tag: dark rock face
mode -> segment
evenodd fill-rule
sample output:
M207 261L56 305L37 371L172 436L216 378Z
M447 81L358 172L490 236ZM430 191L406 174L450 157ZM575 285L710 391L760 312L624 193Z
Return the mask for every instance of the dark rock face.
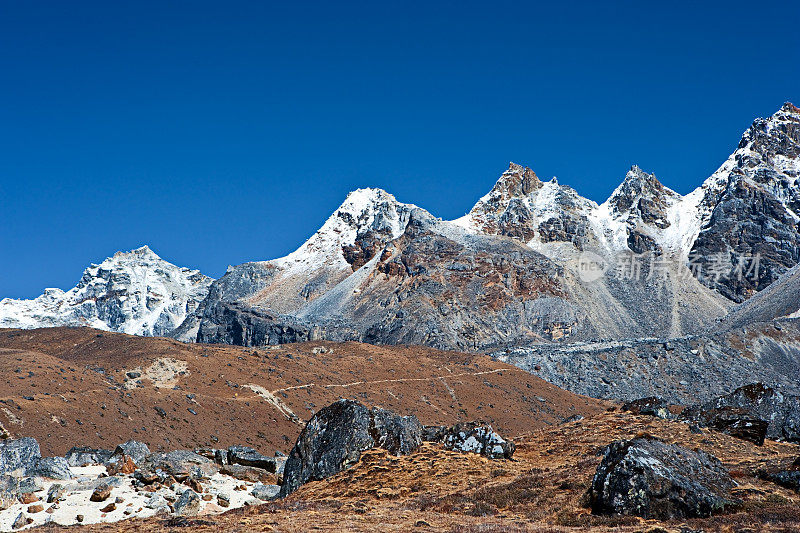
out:
M363 451L380 446L395 455L408 454L416 449L421 441L421 426L415 416L403 417L379 408L368 408L358 402L342 399L324 408L311 418L301 433L286 463L280 496L284 497L308 481L324 479L348 468L359 461Z
M647 519L667 520L709 516L722 511L733 503L728 493L736 484L717 458L703 452L695 452L651 438L644 437L630 440L615 441L604 450L604 457L595 474L590 491L592 513L599 514L633 515Z
M758 472L758 476L777 484L783 487L788 488L800 493L800 456L787 468L774 470L762 471Z
M700 281L710 287L715 288L732 300L741 302L778 279L780 275L800 261L800 228L797 223L800 212L800 191L796 166L783 164L788 160L796 160L800 154L800 112L790 104L785 104L780 111L768 119L756 119L743 137L737 150L723 169L716 188L707 190L704 202L711 211L710 218L701 231L692 248L692 261L701 268L696 269ZM757 270L744 277L738 275L737 267L741 257L759 257ZM744 269L749 270L752 261L748 261Z
M750 410L734 407L726 407L706 409L693 407L687 409L681 415L681 419L694 424L727 434L740 439L749 441L759 445L763 445L768 428L769 422L760 418Z
M665 419L671 419L676 417L669 410L670 405L665 399L658 397L647 397L624 403L622 407L622 411L628 411L636 414L653 416Z
M84 466L94 464L102 464L110 459L114 452L111 450L97 449L81 446L72 448L66 453L65 458L70 466Z
M244 446L232 446L227 449L227 464L232 465L240 465L262 469L273 474L276 470L276 462L274 457L268 457L261 454L254 449Z
M21 476L26 475L27 472L34 469L41 457L38 441L29 437L19 439L9 440L0 442L0 473Z
M771 439L800 443L800 396L778 392L760 382L740 387L729 394L719 397L704 404L689 408L682 414L681 418L707 425L712 428L716 425L724 428L729 426L731 431L744 432L749 435L756 435L763 430L762 426L766 423L765 436ZM758 420L763 422L760 426Z
M776 472L762 474L761 477L781 486L795 491L800 493L800 470L784 470Z
M258 346L309 341L315 339L312 333L313 328L292 317L286 317L237 303L215 302L206 308L206 312L198 332L197 341L205 343L230 344L245 346Z
M422 433L423 440L441 443L446 449L479 454L490 459L511 459L515 449L514 443L505 439L493 430L491 426L480 422L462 422L452 426L426 426Z

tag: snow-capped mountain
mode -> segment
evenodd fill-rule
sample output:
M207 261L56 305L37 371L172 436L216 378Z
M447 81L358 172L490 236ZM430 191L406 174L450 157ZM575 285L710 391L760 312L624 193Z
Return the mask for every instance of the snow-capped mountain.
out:
M148 336L163 336L181 324L188 314L192 313L205 297L213 280L196 270L178 267L162 259L147 247L147 245L130 252L119 252L99 264L92 264L85 270L79 284L67 291L55 288L46 289L42 295L32 300L0 299L0 328L29 328L63 326L87 326L99 329Z
M208 298L175 334L182 339L251 345L322 338L427 344L440 347L459 348L535 340L583 340L688 334L711 326L750 289L726 280L734 266L723 264L711 284L701 269L690 269L690 261L707 260L717 246L740 255L764 253L761 261L769 273L756 288L800 261L795 211L800 207L797 188L800 110L787 103L772 118L755 120L734 154L694 192L683 197L634 165L608 200L598 205L557 180L541 181L531 169L513 163L465 216L451 222L441 220L376 188L354 191L315 235L285 258L235 266L211 287ZM671 259L669 266L653 278L628 280L611 271L596 283L590 283L576 275L574 264L586 251L607 259L632 254Z
M365 188L351 192L317 232L295 251L282 258L231 266L223 277L212 285L208 298L195 313L190 316L173 335L180 340L193 341L197 339L202 317L224 312L222 305L241 301L249 306L261 306L279 314L296 314L305 306L338 286L372 258L375 253L404 232L412 211L420 209L415 206L399 202L390 194L378 188ZM207 330L215 328L210 321L205 321L206 335L213 335Z
M800 109L787 102L778 112L766 119L758 118L744 134L737 149L717 171L696 191L690 194L697 203L702 228L690 248L694 263L706 271L723 271L723 276L704 276L701 281L734 301L741 302L774 282L785 272L800 261L800 145ZM749 272L748 276L737 275L742 270Z
M555 181L541 182L531 169L512 163L490 192L480 200L470 212L454 223L480 233L510 236L549 256L555 256L565 248L553 245L567 243L576 250L590 249L602 254L624 251L665 253L691 264L693 273L700 281L738 303L771 283L800 260L800 109L787 102L772 117L756 119L744 134L738 147L716 172L694 191L684 197L661 184L655 176L633 165L621 184L603 204L598 205ZM739 275L742 268L751 271L746 279Z

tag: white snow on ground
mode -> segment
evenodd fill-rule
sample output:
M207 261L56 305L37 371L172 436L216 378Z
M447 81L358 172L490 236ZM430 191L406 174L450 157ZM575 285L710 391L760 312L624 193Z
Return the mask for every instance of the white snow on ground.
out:
M106 467L101 465L70 468L76 478L69 480L52 480L42 479L43 489L35 494L41 499L34 504L41 504L45 510L33 513L27 511L31 504L16 503L4 510L0 511L0 531L12 531L12 526L20 513L34 520L27 528L51 522L62 525L71 525L79 523L76 516L83 515L83 523L115 522L130 518L145 518L157 514L159 510L146 507L148 500L155 494L175 499L190 487L177 483L171 488L161 488L153 494L145 491L137 492L131 483L132 476L121 476L122 482L119 487L113 488L109 498L102 502L91 502L90 497L95 487L105 480L112 479L99 477L106 474ZM217 473L210 478L205 494L210 494L214 497L209 501L203 501L200 514L214 514L253 503L262 503L249 494L255 484ZM55 484L62 484L66 490L62 500L56 502L56 507L52 513L45 511L54 504L46 502L48 489ZM224 508L217 504L217 494L226 494L230 500L230 507ZM101 509L117 499L122 498L122 502L116 504L116 510L102 514ZM244 485L246 490L234 490Z
M31 300L5 298L0 301L0 328L28 328L66 326L87 326L99 329L139 335L163 335L178 326L206 295L213 280L194 270L178 267L162 259L146 246L129 252L119 252L97 265L93 264L85 270L78 285L66 292L60 289L46 289L43 295Z

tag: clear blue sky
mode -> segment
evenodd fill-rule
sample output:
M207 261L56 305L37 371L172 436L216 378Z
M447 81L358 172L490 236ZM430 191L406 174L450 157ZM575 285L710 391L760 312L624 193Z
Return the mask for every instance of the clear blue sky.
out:
M555 175L595 201L603 201L635 162L683 194L696 186L726 158L754 117L772 114L786 99L800 104L800 2L662 2L658 3L554 2L538 6L531 2L226 2L184 1L90 2L0 1L0 296L35 297L47 286L72 287L88 263L146 243L169 261L220 277L228 264L278 257L292 250L317 229L352 188L379 186L446 219L460 216L489 189L510 160L531 166L543 179Z

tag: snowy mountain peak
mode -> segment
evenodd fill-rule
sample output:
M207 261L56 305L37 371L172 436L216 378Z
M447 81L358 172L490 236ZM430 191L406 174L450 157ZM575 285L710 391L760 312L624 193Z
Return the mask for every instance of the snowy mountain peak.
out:
M140 247L135 249L128 252L118 251L114 254L113 258L136 256L136 257L149 258L155 260L161 259L148 245L144 245Z
M165 335L178 326L206 295L213 280L195 270L178 267L162 259L146 246L127 252L118 252L98 264L92 264L84 272L77 286L67 292L56 288L47 288L41 296L32 300L0 299L0 327L24 328L66 326L88 326L100 329L142 335Z
M287 256L270 262L280 267L305 267L322 262L328 264L347 264L345 253L347 248L355 245L357 241L368 234L379 235L384 242L399 237L404 231L411 211L418 208L414 205L398 202L394 196L381 189L375 188L364 188L350 192L343 203L338 207L318 231L299 248Z

